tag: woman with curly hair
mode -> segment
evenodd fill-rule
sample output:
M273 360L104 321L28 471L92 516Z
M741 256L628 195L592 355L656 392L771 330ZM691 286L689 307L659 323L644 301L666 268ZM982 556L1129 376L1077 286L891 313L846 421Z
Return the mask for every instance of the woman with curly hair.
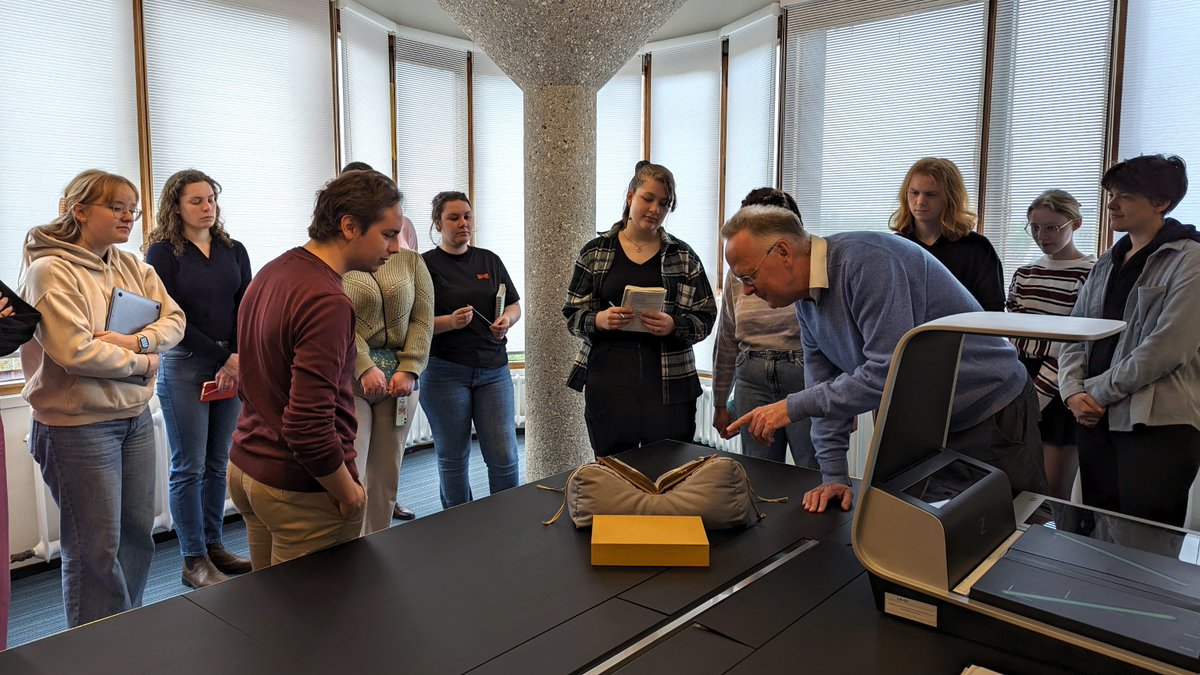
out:
M907 173L898 195L899 207L891 219L891 229L921 246L946 267L986 311L1003 311L1006 299L1003 283L1002 264L990 241L976 230L977 215L970 209L964 180L957 166L948 159L928 157L915 162Z
M242 404L236 396L201 402L203 383L215 380L218 392L232 394L238 378L236 331L238 309L252 275L246 247L229 237L224 228L218 202L221 186L199 170L190 169L175 173L166 182L160 195L155 226L147 237L146 261L155 268L168 292L186 313L187 325L181 344L163 354L157 390L164 415L171 453L169 487L170 507L184 561L181 582L195 589L226 580L226 574L250 572L250 561L227 551L221 544L226 490L226 470L233 433Z

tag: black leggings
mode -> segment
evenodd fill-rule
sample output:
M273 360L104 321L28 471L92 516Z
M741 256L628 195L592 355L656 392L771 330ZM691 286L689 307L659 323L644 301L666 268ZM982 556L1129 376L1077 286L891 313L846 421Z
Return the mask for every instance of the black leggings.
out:
M1137 424L1131 432L1112 431L1105 428L1080 428L1078 439L1082 495L1084 504L1175 526L1183 526L1191 487L1200 466L1200 431L1189 425L1146 426ZM1107 417L1101 420L1101 427L1107 427Z
M665 438L692 443L695 430L695 399L663 405L660 353L657 345L634 342L603 342L594 346L590 352L585 390L585 419L590 439L596 456L611 455Z

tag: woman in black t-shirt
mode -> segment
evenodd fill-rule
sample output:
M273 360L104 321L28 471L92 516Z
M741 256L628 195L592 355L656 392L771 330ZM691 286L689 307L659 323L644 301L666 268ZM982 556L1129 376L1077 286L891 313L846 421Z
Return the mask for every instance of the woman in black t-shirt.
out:
M474 218L468 197L460 192L442 192L434 197L432 219L440 238L439 246L422 254L434 285L434 326L429 363L421 378L421 405L430 424L438 460L442 505L446 508L473 500L468 475L471 428L473 423L488 471L491 494L519 485L515 427L514 391L507 361L506 334L521 317L520 296L500 259L493 252L470 245Z

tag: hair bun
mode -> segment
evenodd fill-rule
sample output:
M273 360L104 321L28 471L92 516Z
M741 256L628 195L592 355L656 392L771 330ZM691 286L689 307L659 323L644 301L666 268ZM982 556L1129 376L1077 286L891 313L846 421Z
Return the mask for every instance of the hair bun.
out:
M635 171L642 169L642 168L651 164L649 160L644 159L638 161L635 165Z

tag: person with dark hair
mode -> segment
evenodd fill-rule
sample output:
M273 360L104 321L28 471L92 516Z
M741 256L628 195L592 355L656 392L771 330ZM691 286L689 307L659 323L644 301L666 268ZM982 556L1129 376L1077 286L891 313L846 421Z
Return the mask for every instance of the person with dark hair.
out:
M1071 316L1125 320L1127 329L1117 335L1094 342L1065 345L1059 358L1059 390L1064 401L1082 427L1078 436L1080 474L1083 503L1180 527L1186 519L1189 492L1200 465L1200 308L1200 232L1167 216L1187 193L1186 163L1178 156L1144 155L1121 162L1108 169L1102 178L1111 229L1126 234L1096 261Z
M975 230L977 219L969 205L965 183L958 167L949 159L928 157L915 162L906 174L898 195L899 207L891 219L891 229L925 249L948 269L986 311L1003 311L1005 304L1002 264L990 241Z
M1081 253L1073 242L1073 234L1083 224L1079 202L1066 191L1051 189L1042 193L1028 206L1026 230L1044 253L1043 257L1030 264L1019 267L1014 274L1006 303L1008 312L1048 315L1069 315L1096 259L1095 255ZM1041 411L1039 423L1050 496L1069 500L1078 469L1078 457L1076 441L1078 424L1058 395L1058 356L1064 343L1016 337L1013 342L1037 392Z
M722 437L730 439L729 423L753 409L785 398L788 394L802 390L805 386L801 329L792 306L773 308L757 296L742 292L742 284L731 272L727 272L722 297L722 313L718 322L713 361L713 426ZM740 432L742 454L782 462L788 447L796 465L814 469L818 467L811 439L811 419L804 417L777 431L769 444L759 444L745 427ZM751 191L742 201L741 206L757 204L786 208L800 217L799 208L790 194L773 188L765 187ZM733 393L732 417L727 404L731 389Z
M362 526L366 494L358 480L355 458L356 415L352 384L357 358L353 304L343 289L343 275L350 271L375 272L399 249L400 192L389 178L373 171L352 171L333 179L318 193L307 242L269 262L251 282L242 301L237 333L239 352L239 393L243 406L235 432L227 478L232 499L245 520L253 569L261 569L359 536Z
M520 295L500 258L493 252L470 245L475 218L468 197L460 191L439 192L432 200L432 222L440 236L439 246L422 254L434 287L433 335L428 364L422 378L421 406L429 422L438 461L441 503L445 509L473 500L468 473L471 431L473 424L487 469L491 495L520 484L516 439L514 390L508 364L506 334L521 319Z
M823 238L806 231L796 214L778 207L754 205L741 208L721 229L729 271L740 279L744 293L754 293L773 307L794 306L801 325L807 386L779 401L752 410L729 425L733 431L745 427L761 442L769 441L777 430L802 417L812 417L812 437L824 483L805 494L804 508L819 512L834 504L848 510L853 502L846 453L855 416L879 407L895 347L906 332L923 323L954 314L980 310L978 302L930 254L905 238L874 232L846 232ZM949 448L988 463L1006 473L1014 494L1024 490L1045 492L1046 482L1038 433L1036 395L1011 343L996 336L969 336L963 343L946 443Z
M51 224L33 228L26 239L22 296L42 317L33 339L21 348L21 362L27 379L22 393L31 409L30 450L59 509L64 609L68 626L73 628L141 605L153 553L155 461L153 424L149 407L162 352L174 347L184 336L185 317L152 267L122 248L141 214L136 186L126 178L94 169L77 176L66 188L62 212ZM131 335L107 330L109 302L117 288L160 303L159 317Z
M32 338L40 319L40 314L6 285L0 282L0 355L12 354L23 344ZM5 463L6 453L3 424L0 420L0 560L9 559L9 528L7 486ZM0 651L7 648L11 574L5 574L0 577Z
M703 340L712 329L717 312L712 290L700 258L685 242L666 233L663 227L666 217L677 206L674 175L664 166L640 161L628 186L621 220L582 247L573 271L563 311L569 331L583 341L566 384L585 393L585 423L596 456L610 455L663 439L691 442L694 438L696 400L701 392L692 345ZM645 310L638 312L623 304L626 287L664 288L667 292L661 311Z
M402 247L414 251L418 250L418 239L414 225L407 215L402 214L402 229L400 237ZM349 171L375 171L368 163L357 161L351 161L342 168L341 173L343 174ZM397 515L398 518L406 519L411 519L413 516L410 511L404 515ZM401 192L401 201L404 202L404 194Z
M182 582L192 588L201 588L227 579L226 575L250 572L250 561L225 550L222 541L228 455L241 404L236 397L204 402L199 395L205 382L216 381L219 392L229 392L237 385L238 367L236 332L238 308L252 275L246 247L230 238L225 230L218 201L220 184L199 170L186 169L169 177L160 194L155 226L145 241L146 261L155 268L168 292L184 311L188 321L182 342L162 355L157 389L170 447L169 503L183 559Z

